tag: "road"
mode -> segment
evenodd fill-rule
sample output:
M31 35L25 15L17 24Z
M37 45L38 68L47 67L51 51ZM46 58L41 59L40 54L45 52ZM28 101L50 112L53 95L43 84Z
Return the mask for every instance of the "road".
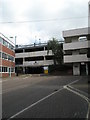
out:
M21 76L23 77L18 77L7 79L3 79L2 84L2 117L7 119L9 120L12 118L89 118L89 111L90 105L88 95L88 85L87 78L85 77L79 76L33 76L35 77L27 76ZM80 87L80 85L83 86L84 84L84 87ZM78 86L79 84L79 88Z

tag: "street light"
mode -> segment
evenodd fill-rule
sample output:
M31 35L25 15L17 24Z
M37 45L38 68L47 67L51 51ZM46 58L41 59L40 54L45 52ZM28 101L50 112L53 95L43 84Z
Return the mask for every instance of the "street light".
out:
M14 50L16 47L16 37L17 37L16 35L14 40L15 40L15 47ZM11 68L10 70L10 78L11 76ZM12 37L9 37L13 39L14 37L10 36ZM15 62L15 57L14 60Z

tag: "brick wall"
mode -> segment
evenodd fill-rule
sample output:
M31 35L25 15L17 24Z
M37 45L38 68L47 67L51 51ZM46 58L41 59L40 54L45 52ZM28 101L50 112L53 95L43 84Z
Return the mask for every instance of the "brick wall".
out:
M9 54L15 57L15 53L13 51L6 47L2 45L2 51L7 53L8 54Z
M0 67L1 65L1 57L0 59Z
M0 44L0 52L1 50L1 42Z
M7 60L5 60L3 58L2 63L3 66L11 67L15 67L15 63Z

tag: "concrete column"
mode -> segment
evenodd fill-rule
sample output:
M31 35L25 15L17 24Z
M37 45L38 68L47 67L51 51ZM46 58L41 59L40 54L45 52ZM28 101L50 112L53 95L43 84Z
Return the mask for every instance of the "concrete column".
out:
M73 75L80 75L80 63L73 63Z
M25 58L23 58L23 73L25 73L25 69L24 64Z
M46 60L45 56L43 56L44 58L44 62Z
M44 46L44 50L45 52L45 48Z
M23 72L25 75L25 67L23 65Z
M25 51L25 49L23 49L23 54Z
M86 63L86 75L88 75L88 63Z

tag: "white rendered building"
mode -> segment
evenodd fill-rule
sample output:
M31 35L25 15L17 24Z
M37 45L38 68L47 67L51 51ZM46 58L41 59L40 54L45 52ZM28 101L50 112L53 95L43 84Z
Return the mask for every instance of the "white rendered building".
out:
M90 46L89 35L88 30L90 29L86 28L82 28L78 29L75 29L71 30L63 31L63 36L65 40L65 43L63 44L64 56L64 63L67 64L72 64L73 66L73 75L89 75L90 73L90 52L89 54L90 50Z

